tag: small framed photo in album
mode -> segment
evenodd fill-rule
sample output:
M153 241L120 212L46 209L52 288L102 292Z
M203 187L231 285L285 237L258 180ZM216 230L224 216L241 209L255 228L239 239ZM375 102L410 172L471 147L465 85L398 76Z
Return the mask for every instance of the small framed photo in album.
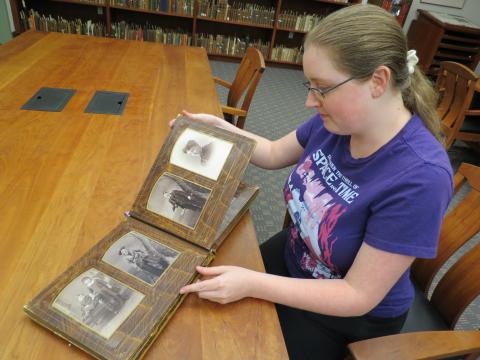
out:
M154 184L147 202L147 210L170 219L178 223L186 226L194 229L211 191L207 188L199 185L192 182L169 173L163 173Z
M54 308L106 339L110 338L111 336L143 299L144 295L92 267L74 279L61 291L52 304Z
M154 285L162 275L179 256L179 252L137 231L130 231L124 235L110 246L101 260L150 285Z
M171 153L170 162L175 165L186 169L203 176L216 181L231 151L233 144L229 142L189 128L187 128L181 134L174 145Z

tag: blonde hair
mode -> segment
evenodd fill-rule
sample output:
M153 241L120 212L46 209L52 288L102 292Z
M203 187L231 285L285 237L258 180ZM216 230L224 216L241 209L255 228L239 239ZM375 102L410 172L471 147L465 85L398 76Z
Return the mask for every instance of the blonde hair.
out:
M384 65L391 69L391 85L401 91L404 104L407 109L413 113L417 113L430 131L439 141L443 143L443 136L440 121L436 111L436 107L438 96L431 83L416 66L413 74L409 74L407 66L407 43L406 38L398 22L393 15L375 5L363 5L359 4L347 7L334 12L325 18L307 34L304 46L306 50L310 46L319 46L325 48L330 54L336 68L358 79L368 79L380 65Z

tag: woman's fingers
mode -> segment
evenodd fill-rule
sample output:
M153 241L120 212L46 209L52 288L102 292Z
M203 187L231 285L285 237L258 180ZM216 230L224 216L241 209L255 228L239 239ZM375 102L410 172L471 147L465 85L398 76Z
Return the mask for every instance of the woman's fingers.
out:
M227 267L225 266L221 266L207 267L197 266L196 269L200 274L207 276L215 276L223 274L227 269Z
M178 115L173 119L170 120L168 124L170 128L173 128L174 125L176 120L183 115L184 115L183 112L186 110L183 110L182 113L176 114Z
M184 294L194 292L206 291L210 291L216 289L215 280L216 279L210 279L208 280L198 281L194 283L185 286L180 289L180 294Z
M224 304L239 300L245 297L249 296L247 284L250 282L246 279L252 272L246 269L234 266L225 266L207 267L197 266L198 273L202 275L205 280L195 282L195 283L185 286L180 289L180 294L193 293L191 292L197 293L200 298Z
M198 113L191 113L186 110L182 110L182 112L174 119L170 120L168 124L170 128L172 128L177 118L181 116L184 116L195 121L196 121L211 125L218 126L223 123L224 120L215 116L210 114Z
M185 286L180 289L180 293L183 294L192 292L209 291L215 290L219 288L219 283L217 279L216 281L216 276L223 274L229 268L225 266L209 267L196 266L197 272L204 276L209 276L209 277L213 276L213 278L201 281L199 280L196 282Z
M194 114L191 113L186 110L182 110L182 114L187 117L192 118L194 117Z

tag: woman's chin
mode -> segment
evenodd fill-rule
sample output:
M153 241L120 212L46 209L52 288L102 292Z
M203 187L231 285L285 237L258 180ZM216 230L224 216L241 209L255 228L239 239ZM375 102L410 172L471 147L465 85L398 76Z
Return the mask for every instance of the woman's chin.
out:
M337 135L349 135L351 134L341 129L328 117L327 118L323 118L323 120L324 128L330 132L331 133Z

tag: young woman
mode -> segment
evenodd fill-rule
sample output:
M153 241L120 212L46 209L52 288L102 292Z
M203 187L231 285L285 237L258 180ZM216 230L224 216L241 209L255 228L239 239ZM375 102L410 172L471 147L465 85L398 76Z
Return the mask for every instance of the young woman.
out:
M317 109L318 114L281 139L271 141L239 129L214 116L184 112L186 116L251 137L258 143L251 163L266 169L276 169L297 163L285 184L284 193L292 224L260 247L268 274L232 266L225 266L196 269L207 279L184 287L180 293L196 292L202 298L226 304L247 297L261 298L278 304L277 309L289 354L292 359L336 359L345 356L346 344L357 340L396 333L401 329L415 294L409 276L409 268L416 257L430 258L435 256L442 218L452 195L452 177L450 163L441 143L440 124L435 112L436 95L430 84L416 67L417 59L413 51L408 51L405 37L395 18L377 6L357 5L345 8L328 16L306 36L303 64L308 92L306 106Z

